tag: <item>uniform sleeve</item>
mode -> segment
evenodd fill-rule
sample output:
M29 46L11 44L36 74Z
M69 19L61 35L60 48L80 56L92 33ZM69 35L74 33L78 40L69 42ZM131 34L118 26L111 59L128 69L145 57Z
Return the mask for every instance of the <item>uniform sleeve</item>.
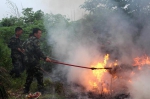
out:
M35 50L39 57L44 58L42 59L46 60L46 57L43 53L40 48L40 44L39 40L35 40L34 42L34 46Z
M26 45L27 41L25 41L23 42L21 47L24 49Z
M8 47L12 49L13 50L18 50L18 46L19 47L15 39L16 38L11 38L8 44Z

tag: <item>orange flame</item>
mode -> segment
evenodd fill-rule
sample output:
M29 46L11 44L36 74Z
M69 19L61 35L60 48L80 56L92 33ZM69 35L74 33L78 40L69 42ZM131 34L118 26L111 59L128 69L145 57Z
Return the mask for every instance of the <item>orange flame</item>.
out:
M104 87L103 92L108 94L110 91L110 89L109 91L106 87L105 89Z
M146 55L145 55L141 57L137 57L134 59L134 63L133 66L137 66L150 65L150 60L148 56Z
M102 69L100 70L96 69L91 72L92 74L92 79L88 79L88 84L91 90L93 87L94 91L95 89L102 93L108 94L114 91L111 89L111 85L108 85L110 84L105 82L107 78L106 79L105 74L108 72L104 69ZM96 64L92 64L91 67L97 68L101 68L108 67L118 66L118 60L114 61L116 62L111 62L110 64L109 58L109 54L108 54L104 57L103 61L97 62ZM141 66L148 65L150 65L150 59L147 55L143 55L145 56L139 57L134 58L134 62L133 66L139 66L138 69L140 70L142 69ZM130 76L135 76L135 72L132 71L130 74ZM132 79L128 79L127 82L131 84L132 84ZM117 79L117 75L116 77L115 75L113 79ZM123 77L118 78L120 79ZM109 64L108 62L109 60Z
M100 69L102 70L93 70L92 73L94 77L92 81L91 79L89 82L89 86L90 84L91 88L95 88L100 91L100 88L103 92L103 93L107 94L110 93L109 85L104 82L106 81L103 81L104 75L108 72L104 69ZM98 64L92 65L91 66L91 67L98 68L103 68L107 66L112 66L110 67L115 66L119 65L118 64L116 59L116 62L109 64L108 65L109 55L108 53L106 56L105 54L104 60L101 62L96 63Z
M104 68L106 65L109 58L109 54L107 54L106 56L105 54L104 62L99 62L98 64L94 65L92 65L92 67L97 68ZM96 80L101 80L101 79L103 75L106 71L107 70L103 69L101 70L93 70L93 72L94 76L98 79Z

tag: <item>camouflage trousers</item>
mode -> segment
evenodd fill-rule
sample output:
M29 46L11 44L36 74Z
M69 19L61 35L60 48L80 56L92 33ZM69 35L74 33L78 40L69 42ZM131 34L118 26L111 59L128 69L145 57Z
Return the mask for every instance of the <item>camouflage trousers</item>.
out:
M14 54L12 55L11 55L13 67L11 71L10 70L10 75L16 74L15 75L15 77L19 77L21 72L23 72L25 68L24 68L22 60L22 56L19 54Z
M44 89L43 78L43 74L40 68L40 66L36 66L38 67L34 66L36 67L30 69L30 67L27 71L27 75L26 82L24 86L26 91L29 91L30 90L30 86L32 82L34 77L36 78L38 84L37 88L38 86L38 91L40 91ZM39 63L38 65L40 65Z

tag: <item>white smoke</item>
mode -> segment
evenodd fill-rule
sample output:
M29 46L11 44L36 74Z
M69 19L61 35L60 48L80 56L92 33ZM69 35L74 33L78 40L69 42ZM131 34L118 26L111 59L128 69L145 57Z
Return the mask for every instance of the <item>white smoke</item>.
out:
M150 84L150 80L148 78L150 74L150 70L149 69L145 70L147 69L143 70L137 73L136 74L132 79L132 81L129 85L128 88L129 86L129 91L131 95L131 98L134 99L149 99L150 95L149 93L150 87L149 82Z
M42 1L44 0L38 0L40 1L34 1L39 3L38 4L42 5L43 10L48 13L59 14L65 15L66 17L72 20L77 20L81 18L82 18L85 13L83 9L80 9L80 5L84 3L83 2L86 0L46 0Z
M53 47L53 54L60 60L64 62L73 64L86 66L90 66L92 62L99 59L100 60L102 59L103 55L99 49L100 43L96 41L98 39L100 35L94 33L91 21L87 22L82 21L77 25L81 25L79 27L77 26L72 25L68 28L66 23L62 20L55 28L50 30L48 27L47 30L49 33L49 38L51 42L54 42ZM150 26L147 22L143 21L143 26L141 30L141 31L138 30L140 29L134 25L136 24L131 22L133 21L126 15L125 16L123 12L119 11L116 13L109 13L107 16L107 22L106 20L107 27L107 31L111 36L110 41L112 46L116 47L119 51L120 56L119 59L120 62L126 64L130 64L132 67L133 58L140 55L143 55L144 53L149 54L150 43L149 34L149 26ZM132 80L132 84L128 85L125 80L121 83L117 83L118 85L122 84L126 84L129 90L130 96L131 94L132 99L148 99L149 95L147 91L149 88L148 72L144 70L143 72L137 73L135 78L129 78ZM82 84L85 88L87 83L86 81L90 78L91 74L90 76L91 71L89 70L77 68L70 67L65 67L61 65L60 67L59 65L59 71L66 72L67 74L67 81ZM141 19L142 19L146 20L147 16L138 16L137 14L137 23L142 22ZM126 73L121 75L126 76L129 75ZM130 8L135 8L135 7L131 5ZM142 34L138 35L138 34L139 31ZM133 37L137 35L137 38ZM110 80L110 75L108 77ZM114 3L112 2L110 1L110 3ZM137 3L139 3L138 0Z

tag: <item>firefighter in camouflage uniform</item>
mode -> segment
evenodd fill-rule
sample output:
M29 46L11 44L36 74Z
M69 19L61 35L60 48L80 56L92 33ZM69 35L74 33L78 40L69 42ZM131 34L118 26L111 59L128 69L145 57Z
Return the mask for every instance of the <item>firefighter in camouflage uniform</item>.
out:
M20 77L20 73L23 72L24 68L22 61L23 54L22 54L24 50L22 50L21 43L21 41L19 37L21 36L22 32L23 31L21 27L17 27L15 30L15 35L12 37L11 38L8 44L8 46L11 50L11 55L13 67L11 71L10 70L10 75L16 74L15 75L15 77Z
M27 56L28 60L27 58L28 62L24 62L26 63L26 67L27 75L26 82L24 86L24 91L25 95L27 93L29 93L31 82L32 84L33 78L34 76L37 80L38 86L38 92L39 90L42 94L44 91L43 76L43 74L40 68L41 67L40 64L40 59L42 59L46 61L47 62L51 62L51 60L43 54L43 53L40 48L40 45L39 40L41 36L41 32L42 33L40 29L38 28L34 28L33 30L32 37L30 34L30 37L23 43L23 47L25 51L25 56ZM26 57L24 60L26 61Z

